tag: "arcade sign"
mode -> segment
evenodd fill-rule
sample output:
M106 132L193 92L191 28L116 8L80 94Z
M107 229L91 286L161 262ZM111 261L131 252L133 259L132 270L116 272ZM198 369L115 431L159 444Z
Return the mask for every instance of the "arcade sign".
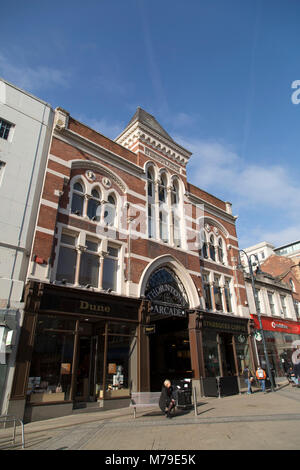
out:
M150 302L151 305L150 310L150 314L155 315L181 317L186 317L187 311L189 307L188 302L187 295L182 283L176 274L168 267L161 267L152 274L147 284L145 295Z
M154 314L170 316L185 317L186 317L186 311L183 307L179 305L165 304L158 302L152 301L151 304L150 310L150 314Z

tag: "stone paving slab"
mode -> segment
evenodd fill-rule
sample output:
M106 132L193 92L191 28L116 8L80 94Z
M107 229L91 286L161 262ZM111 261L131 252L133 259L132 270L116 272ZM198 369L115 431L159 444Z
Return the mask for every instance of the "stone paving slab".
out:
M145 412L138 412L136 420L133 417L133 411L129 408L80 414L25 424L25 432L26 450L103 450L128 449L161 450L192 449L196 450L209 449L289 449L298 450L300 446L300 389L287 386L273 393L258 392L251 395L239 395L221 398L203 398L199 400L196 417L193 409L186 411L178 411L175 417L169 420L155 409ZM3 442L12 431L3 428L0 432L0 449L9 449ZM15 449L21 448L19 439Z

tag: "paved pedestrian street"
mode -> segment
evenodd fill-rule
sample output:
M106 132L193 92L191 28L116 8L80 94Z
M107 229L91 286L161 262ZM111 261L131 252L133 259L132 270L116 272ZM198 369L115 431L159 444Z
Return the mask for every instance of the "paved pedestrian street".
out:
M137 412L137 418L133 419L133 411L129 408L118 410L76 414L70 416L25 424L25 450L146 450L150 451L185 450L298 450L300 446L300 389L288 385L272 393L257 392L249 396L245 394L221 398L202 398L198 400L197 417L194 410L178 410L176 416L168 420L156 409ZM7 440L11 435L9 428L0 431L0 449L21 449L20 431L18 427L16 446L10 446Z

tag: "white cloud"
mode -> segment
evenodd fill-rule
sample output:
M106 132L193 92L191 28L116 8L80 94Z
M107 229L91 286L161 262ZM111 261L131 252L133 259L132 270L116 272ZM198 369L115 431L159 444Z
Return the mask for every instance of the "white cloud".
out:
M66 72L61 70L44 66L31 67L29 66L20 64L16 65L5 56L0 53L0 76L10 82L25 90L33 92L55 86L66 86L68 82L68 76Z
M239 214L243 214L243 220L248 216L247 227L243 226L241 242L251 244L266 240L278 245L300 239L300 188L293 174L289 172L288 168L282 165L271 165L267 166L257 163L249 163L241 158L231 146L215 141L206 141L198 139L185 139L178 136L174 139L193 153L188 168L188 178L191 183L217 196L232 201L234 212L238 210ZM253 211L257 212L257 217L253 217Z

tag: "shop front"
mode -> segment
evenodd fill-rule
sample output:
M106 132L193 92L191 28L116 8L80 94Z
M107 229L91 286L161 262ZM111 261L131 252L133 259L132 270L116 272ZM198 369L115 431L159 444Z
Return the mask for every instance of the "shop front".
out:
M144 335L142 326L145 304L142 300L121 297L116 295L90 293L79 289L30 282L26 289L25 313L11 401L24 400L26 421L30 421L69 414L75 409L87 407L115 407L128 406L131 391L141 390L147 382L147 366L143 362L143 353Z
M223 394L230 394L239 393L240 389L240 380L245 366L254 367L254 359L252 343L252 322L245 318L237 318L229 315L211 314L204 312L199 312L198 317L198 328L201 339L202 349L200 368L202 391L203 396L218 395L220 391L217 386L223 384Z
M290 367L297 368L300 364L300 323L283 319L275 319L271 317L261 316L262 324L270 366L273 372L277 382L282 381ZM254 321L255 327L255 335L257 352L260 365L266 370L266 363L259 321L257 315L250 315Z

